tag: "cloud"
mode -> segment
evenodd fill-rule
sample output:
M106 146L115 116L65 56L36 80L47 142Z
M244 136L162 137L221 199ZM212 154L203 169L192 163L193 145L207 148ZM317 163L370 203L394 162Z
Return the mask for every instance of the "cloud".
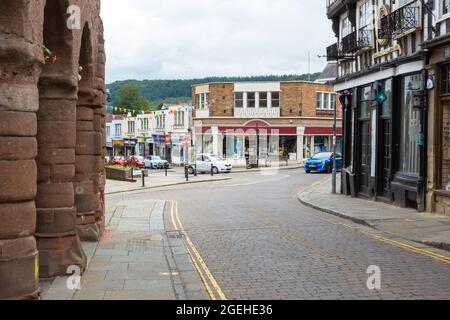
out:
M325 16L325 1L291 0L144 0L107 0L102 2L102 15L105 26L106 49L108 54L107 75L107 82L126 79L159 79L190 78L210 76L224 76L307 73L308 69L308 51L311 52L311 72L321 71L326 63L325 59L316 56L325 53L326 46L332 44L334 39L330 23Z

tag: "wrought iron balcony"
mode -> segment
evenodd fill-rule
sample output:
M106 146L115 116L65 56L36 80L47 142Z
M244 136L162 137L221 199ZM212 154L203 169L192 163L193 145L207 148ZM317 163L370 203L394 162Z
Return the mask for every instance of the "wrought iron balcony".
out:
M336 43L328 47L327 48L327 60L330 61L336 61L339 57L340 53L339 55L338 44Z
M380 39L388 39L394 37L399 37L404 34L412 30L418 29L421 27L420 10L421 12L420 4L416 1L412 3L404 6L400 8L386 16L380 19L380 26L379 30L378 35Z
M356 52L362 49L372 47L372 31L368 29L364 28L357 31L353 32L342 39L342 52L345 54L351 54Z

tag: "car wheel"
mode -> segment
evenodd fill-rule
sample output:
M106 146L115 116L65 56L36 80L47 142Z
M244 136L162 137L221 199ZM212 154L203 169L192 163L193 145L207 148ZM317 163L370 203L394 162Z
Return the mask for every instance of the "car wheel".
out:
M329 163L326 168L326 172L328 173L332 173L333 171L332 167Z
M195 171L193 167L189 167L188 172L190 175L194 175L195 173Z
M169 169L170 168L170 164L168 163L167 162L164 166L165 169Z
M213 173L214 174L216 175L219 174L219 169L217 167L213 167L213 171L212 169Z
M309 174L312 172L309 170L305 170L306 173Z

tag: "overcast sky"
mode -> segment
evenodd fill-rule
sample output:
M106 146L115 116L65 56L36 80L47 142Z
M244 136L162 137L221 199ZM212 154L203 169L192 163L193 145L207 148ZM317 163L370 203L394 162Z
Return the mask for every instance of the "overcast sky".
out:
M308 72L308 51L311 51L311 72L321 71L326 64L325 59L316 56L325 53L325 48L334 41L331 25L325 14L325 0L135 0L104 0L102 4L102 16L104 20L107 56L107 82L128 79L178 79L199 78L209 76L243 76L277 74L300 74Z

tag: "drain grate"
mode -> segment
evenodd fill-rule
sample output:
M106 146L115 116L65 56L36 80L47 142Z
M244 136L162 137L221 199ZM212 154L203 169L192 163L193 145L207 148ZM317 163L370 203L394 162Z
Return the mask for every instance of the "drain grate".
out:
M182 235L178 232L167 232L167 237L170 239L182 239Z

